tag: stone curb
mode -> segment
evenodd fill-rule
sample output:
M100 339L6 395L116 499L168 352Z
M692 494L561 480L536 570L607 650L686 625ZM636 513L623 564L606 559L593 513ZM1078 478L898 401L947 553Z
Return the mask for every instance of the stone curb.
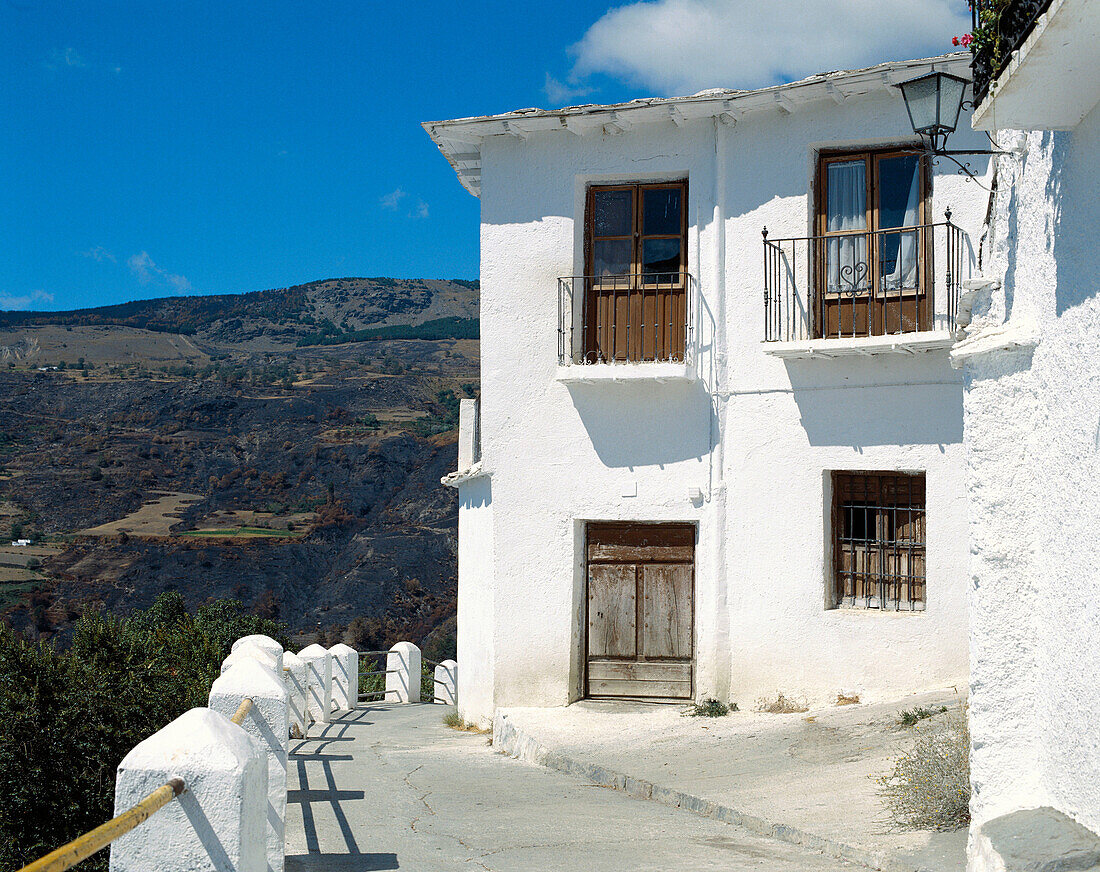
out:
M492 739L493 749L517 759L567 773L600 786L623 792L637 799L649 800L742 827L752 832L818 851L826 855L856 863L883 872L932 872L927 867L915 865L890 855L857 847L806 832L790 825L773 822L759 816L740 811L682 791L662 786L615 771L596 764L568 757L547 747L520 729L503 714L498 712L494 717Z

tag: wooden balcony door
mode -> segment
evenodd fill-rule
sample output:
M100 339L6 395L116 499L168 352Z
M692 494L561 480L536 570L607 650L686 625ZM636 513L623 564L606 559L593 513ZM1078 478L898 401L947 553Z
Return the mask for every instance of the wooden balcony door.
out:
M684 361L687 311L686 238L686 181L674 183L594 186L589 189L586 213L586 268L584 310L584 355L587 363L622 361Z
M591 523L587 529L587 696L592 697L614 697L672 701L692 698L693 688L694 525L682 524Z
M871 336L932 330L931 260L933 235L926 223L928 189L927 162L921 153L897 149L888 151L835 153L822 156L819 163L816 236L813 253L816 292L815 337Z

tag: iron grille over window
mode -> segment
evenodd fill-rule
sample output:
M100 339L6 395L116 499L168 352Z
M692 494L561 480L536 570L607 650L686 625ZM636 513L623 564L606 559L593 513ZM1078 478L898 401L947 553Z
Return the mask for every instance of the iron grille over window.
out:
M924 473L833 472L833 541L835 577L835 604L839 606L909 611L924 610L926 597L925 478Z

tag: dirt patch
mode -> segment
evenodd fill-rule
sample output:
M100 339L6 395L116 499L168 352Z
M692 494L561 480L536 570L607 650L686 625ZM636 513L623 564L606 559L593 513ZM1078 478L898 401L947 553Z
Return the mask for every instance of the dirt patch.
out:
M22 327L18 329L0 329L0 361L10 361L23 366L57 365L63 361L71 368L81 359L96 366L128 364L205 366L211 359L191 339L183 335L118 326L48 325Z
M123 533L141 536L167 536L171 534L171 527L181 520L180 515L186 506L202 499L201 495L179 492L154 492L152 496L160 497L145 502L139 509L123 518L80 531L81 535L98 536L113 536Z

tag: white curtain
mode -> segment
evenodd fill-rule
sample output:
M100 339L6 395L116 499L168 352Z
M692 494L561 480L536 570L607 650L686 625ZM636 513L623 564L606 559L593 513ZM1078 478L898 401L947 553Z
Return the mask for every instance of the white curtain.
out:
M830 232L867 230L866 175L866 164L864 160L829 163L826 174L826 229ZM829 293L866 292L870 272L867 255L867 235L862 232L846 236L830 237L826 244L826 288Z
M883 275L883 290L890 291L916 287L918 283L918 246L920 230L909 230L897 233L888 233L881 236L880 243L883 251L896 252L897 256L893 272ZM906 202L903 226L911 228L919 225L919 164L914 160L912 178Z

